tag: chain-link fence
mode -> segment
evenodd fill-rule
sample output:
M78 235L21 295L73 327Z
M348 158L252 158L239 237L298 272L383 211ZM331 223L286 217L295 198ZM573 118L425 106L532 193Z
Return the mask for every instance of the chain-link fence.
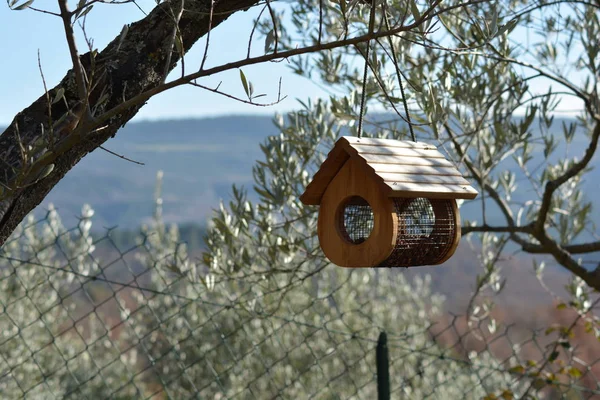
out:
M115 243L113 230L96 237L90 232L92 211L85 207L79 224L71 230L64 229L54 209L41 221L27 220L0 252L0 392L3 398L125 398L300 399L381 398L491 399L496 398L594 398L598 393L597 367L588 346L580 350L571 337L595 342L594 336L576 333L582 316L575 316L566 327L535 332L515 325L492 329L488 320L474 325L469 318L444 314L443 299L431 292L427 278L407 282L401 270L387 269L351 271L331 266L305 274L290 274L278 290L256 295L260 279L243 281L212 275L179 245L172 252L157 244L177 237L176 232L166 229L146 229L132 246Z

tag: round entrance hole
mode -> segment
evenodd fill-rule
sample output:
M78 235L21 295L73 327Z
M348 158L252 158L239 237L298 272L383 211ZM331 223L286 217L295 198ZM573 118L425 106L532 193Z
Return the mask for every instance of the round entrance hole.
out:
M372 209L366 200L359 196L352 196L346 200L343 204L338 215L338 223L342 236L349 242L353 244L360 244L367 240L373 230L374 224L374 215Z

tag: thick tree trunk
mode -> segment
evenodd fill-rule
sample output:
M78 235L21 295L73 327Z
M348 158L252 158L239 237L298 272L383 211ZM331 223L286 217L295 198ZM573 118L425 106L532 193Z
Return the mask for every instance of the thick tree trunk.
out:
M69 116L68 110L76 110L79 100L73 70L70 70L59 84L49 91L49 98L53 99L59 88L64 89L68 108L62 100L49 107L45 93L30 106L18 114L0 137L0 246L4 243L22 219L36 207L73 166L87 154L94 150L111 137L136 114L143 104L136 105L113 117L97 131L80 133L81 139L58 154L57 158L53 160L53 170L46 176L40 175L32 181L21 182L17 179L25 164L22 149L35 149L44 143L59 143L72 133L77 121ZM127 33L122 42L119 34L102 52L93 57L88 53L80 57L88 78L96 85L90 94L90 105L95 108L98 115L141 93L158 86L162 81L168 57L171 52L170 71L180 58L179 52L171 48L174 21L169 5L177 15L181 0L172 0L160 4L145 18L130 25ZM186 51L200 38L208 32L211 0L187 0L179 25L184 47ZM214 4L212 23L213 28L225 20L234 12L247 9L259 0L217 0ZM66 116L61 123L55 123L59 118ZM188 71L198 66L187 66ZM50 126L54 126L52 136Z

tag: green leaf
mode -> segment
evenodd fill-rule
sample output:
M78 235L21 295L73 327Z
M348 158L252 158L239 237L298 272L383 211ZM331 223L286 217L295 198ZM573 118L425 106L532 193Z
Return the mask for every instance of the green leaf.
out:
M490 28L490 32L493 37L497 32L498 28L498 13L496 8L493 9L493 10Z
M558 357L560 353L557 351L553 351L548 359L549 362L551 362L555 361Z
M570 367L568 371L569 375L577 379L581 378L583 376L582 372L578 369L574 367Z
M544 389L542 388L546 387L546 382L542 379L535 379L532 383L532 387L537 390Z
M524 374L525 372L525 368L521 365L516 365L518 366L511 367L508 371L508 372L518 374Z
M240 70L240 78L245 92L248 97L250 98L250 91L247 79L246 79L245 75L241 69Z
M58 89L55 95L53 101L52 99L52 104L54 104L61 100L64 96L65 91L62 87Z
M83 8L86 4L87 0L79 0L77 7L77 11L78 10L76 14L76 17L80 16L79 15L83 10Z
M274 43L275 41L275 39L274 30L270 30L267 34L265 38L265 43L264 50L266 54Z
M501 395L502 398L506 400L512 400L514 399L514 395L512 391L508 390L504 390Z
M47 177L54 169L55 165L53 164L49 164L41 171L39 175L38 180L41 180Z
M30 7L30 5L35 1L33 0L29 0L14 8L11 9L16 10L18 10L17 11L26 9Z
M339 119L342 120L356 120L357 118L356 116L348 114L336 112L336 113L333 114Z
M176 49L181 56L183 56L184 52L184 50L182 40L180 34L177 34L175 38L175 45Z
M415 21L418 21L420 18L420 12L417 5L415 0L410 0L410 5L412 14Z
M560 346L566 349L570 349L571 347L571 345L569 341L564 340L559 342Z
M515 19L510 20L507 24L501 25L498 31L498 35L500 35L506 32L510 33L516 26L518 22L518 18L513 18Z
M79 18L84 17L86 15L92 10L93 6L93 5L90 6L84 9L82 13L77 17Z
M124 41L125 38L128 32L129 27L126 23L122 28L119 39L119 45L118 43L117 50L118 50Z
M452 85L452 79L450 73L446 73L445 75L444 82L444 86L447 91L448 91L451 89Z

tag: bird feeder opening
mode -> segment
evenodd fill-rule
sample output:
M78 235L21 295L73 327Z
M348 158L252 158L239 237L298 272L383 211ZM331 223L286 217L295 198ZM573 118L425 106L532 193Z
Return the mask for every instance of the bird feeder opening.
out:
M367 240L371 234L374 226L374 214L372 209L368 202L363 198L359 196L352 196L342 203L338 213L338 226L340 233L345 240L352 244L360 244Z
M395 198L393 201L398 225L396 242L392 254L379 266L384 267L401 267L421 265L432 265L442 263L454 252L460 235L459 216L455 200L451 199Z

